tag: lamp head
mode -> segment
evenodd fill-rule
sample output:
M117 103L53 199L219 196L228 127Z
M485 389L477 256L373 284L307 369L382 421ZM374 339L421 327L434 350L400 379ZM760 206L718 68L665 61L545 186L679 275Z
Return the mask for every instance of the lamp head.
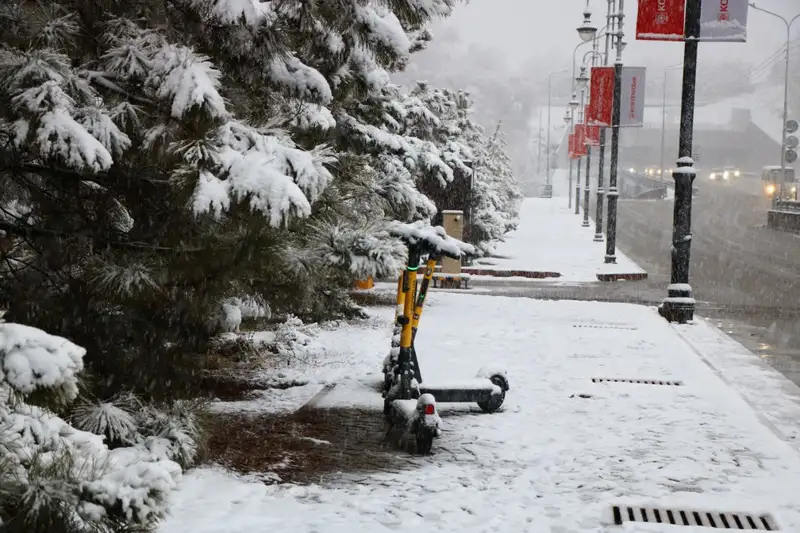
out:
M593 40L596 36L598 31L596 27L591 24L591 13L588 8L588 1L587 6L583 14L584 16L584 20L582 24L577 29L578 33L580 37L583 42L587 42Z

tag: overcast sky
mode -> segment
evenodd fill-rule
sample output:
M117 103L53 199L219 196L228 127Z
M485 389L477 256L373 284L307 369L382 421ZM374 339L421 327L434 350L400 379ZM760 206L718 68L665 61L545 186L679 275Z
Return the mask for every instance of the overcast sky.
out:
M586 0L470 0L468 4L459 5L452 17L436 25L435 30L456 30L462 40L494 48L498 53L498 60L505 60L510 70L536 67L545 73L571 66L573 48L580 42L575 28L581 23ZM733 59L740 58L753 64L760 63L774 53L785 41L785 27L782 22L768 15L751 9L749 14L747 43L700 43L701 63L719 58ZM659 72L665 66L681 62L683 46L677 43L636 42L635 35L637 0L625 0L625 39L629 44L625 51L625 63L634 66L647 66ZM790 18L800 13L800 0L757 0L755 4ZM590 0L590 7L593 13L593 23L600 28L604 26L608 0ZM794 37L800 36L800 19L795 23ZM431 47L437 46L436 37Z

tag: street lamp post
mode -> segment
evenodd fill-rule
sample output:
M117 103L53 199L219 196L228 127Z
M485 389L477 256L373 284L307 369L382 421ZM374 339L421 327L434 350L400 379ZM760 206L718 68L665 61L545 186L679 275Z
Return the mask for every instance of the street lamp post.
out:
M788 120L788 98L790 78L789 79L790 63L791 31L794 22L800 19L800 14L796 15L793 19L789 20L771 11L756 6L755 3L750 3L750 7L779 19L785 24L786 29L785 71L782 133L781 152L781 174L780 197L784 198L784 187L786 172L786 147L787 131L786 124Z
M575 119L575 112L579 105L580 105L575 94L573 92L572 98L569 103L570 115L570 134L574 135ZM573 171L573 159L570 155L569 160L569 181L568 186L569 206L571 209L572 203L572 193Z
M577 174L575 186L575 213L577 216L580 212L580 200L581 164L583 160L582 156L577 157ZM580 86L581 96L578 112L579 118L578 122L583 124L585 118L584 116L585 88L581 87ZM579 148L577 144L577 138L576 141L576 150Z
M591 23L591 13L589 9L589 4L590 0L586 0L586 7L583 14L584 18L582 25L577 28L578 33L582 41L582 44L595 43L598 31ZM585 122L584 110L586 86L588 79L585 74L585 69L582 69L582 74L580 79L576 79L574 75L575 67L575 53L573 56L573 85L581 85L581 93L580 110L581 122ZM575 194L575 214L579 214L580 210L580 175L582 158L579 156L578 161L577 176ZM588 178L588 161L587 163L587 180ZM577 53L578 46L574 51Z
M543 116L543 110L544 109L540 108L539 119L539 123L537 139L537 145L538 143L537 151L536 168L536 172L537 180L540 176L541 166L542 136Z
M584 191L584 213L582 227L590 227L589 219L590 199L590 179L591 157L591 145L587 144L586 148L587 152L586 159L586 171ZM588 118L584 117L584 124Z
M581 46L594 42L598 35L598 29L591 25L591 13L589 10L589 0L587 0L585 9L583 14L584 18L582 25L577 28L578 33L582 41L574 48L572 67L573 92L572 99L569 104L573 111L572 124L570 132L574 134L574 127L575 123L574 111L580 104L577 100L575 81L576 58L578 50ZM569 207L571 207L572 203L573 161L570 157L569 180ZM578 187L576 190L576 214L578 213L579 205L580 164L580 158L578 164Z
M596 211L596 229L594 239L595 242L602 242L604 238L603 235L603 227L604 199L605 195L604 186L604 182L606 143L606 128L602 127L600 131L599 159L598 164L598 175ZM614 18L613 15L616 4L616 0L608 0L607 18L607 23L606 27L611 29L605 34L605 50L603 58L603 64L607 67L609 60L609 55Z
M582 227L590 227L589 217L590 203L590 181L591 157L592 147L588 143L586 146L587 151L586 160L586 172L584 190L584 213ZM602 57L600 53L596 49L586 53L583 58L581 72L579 79L579 83L582 89L582 99L589 85L590 79L587 73L586 60L589 55L592 55L592 63L594 64L598 56ZM588 128L588 117L584 116L584 128ZM582 107L585 111L585 106Z
M624 0L619 0L617 12L615 16L617 20L615 35L616 46L615 76L613 96L612 127L612 140L608 197L607 231L605 263L616 263L616 240L617 206L619 193L617 188L618 180L619 142L621 115L622 75L623 64L622 57L624 31L623 33L624 19Z
M679 147L679 157L676 168L673 172L675 188L671 266L671 282L668 288L668 295L659 308L659 313L670 322L687 323L694 318L695 302L689 280L689 272L691 245L691 222L692 188L696 173L692 157L693 149L693 134L698 48L700 31L701 4L702 0L687 0L685 22L685 40Z

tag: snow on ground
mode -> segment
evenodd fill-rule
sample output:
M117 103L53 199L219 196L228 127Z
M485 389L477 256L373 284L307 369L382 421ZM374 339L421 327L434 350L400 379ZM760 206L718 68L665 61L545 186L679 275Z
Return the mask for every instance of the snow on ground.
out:
M595 222L590 219L590 227L582 227L583 214L577 215L568 206L566 197L555 197L551 199L537 198L525 198L522 205L518 229L508 234L505 241L498 245L495 254L509 259L492 258L480 259L475 266L483 269L557 272L561 273L560 281L571 282L597 282L597 274L642 273L642 269L617 248L617 264L608 265L604 263L606 248L605 242L594 242ZM554 177L554 184L564 180L563 171L557 171Z
M674 326L679 333L693 348L698 355L706 364L717 372L721 379L740 392L742 396L762 417L762 421L773 429L781 438L790 443L800 452L800 388L784 375L782 371L791 375L790 369L780 371L755 355L707 321L701 318L692 326Z
M211 404L211 409L218 412L278 413L295 411L308 402L329 384L338 383L347 383L352 380L353 368L359 369L361 377L367 372L373 373L376 381L380 381L380 366L374 364L375 346L388 347L391 339L394 309L377 308L369 310L371 317L367 320L348 323L336 322L325 324L319 328L311 328L310 340L306 346L296 346L293 354L283 359L280 365L271 364L264 374L267 383L274 382L277 387L253 391L253 398L246 401L216 401ZM272 332L257 332L252 335L256 341L275 337ZM286 388L283 384L292 383L296 385Z
M176 496L171 516L159 532L240 533L280 529L301 532L376 532L394 530L438 533L514 531L539 533L668 532L675 527L653 524L611 526L611 504L651 504L674 509L682 504L693 510L771 512L784 531L800 531L800 454L771 430L740 395L720 378L726 354L734 348L705 323L691 328L669 326L653 309L625 304L521 299L445 293L431 293L416 343L425 380L472 378L483 365L506 367L511 386L504 409L489 416L466 406L442 407L443 435L434 445L434 456L409 458L410 469L360 475L360 483L339 482L328 486L267 486L207 467L187 474ZM380 416L381 397L368 387L388 349L388 336L362 336L363 329L340 330L340 351L353 353L354 373L365 377L338 385L319 406L370 406ZM684 386L593 383L593 377L680 380ZM791 408L779 394L764 394L759 408L785 414ZM734 379L742 383L762 370L739 363ZM719 348L705 360L690 346ZM752 386L770 386L773 382L750 378ZM707 528L683 527L685 533L703 533ZM741 351L731 361L746 358Z

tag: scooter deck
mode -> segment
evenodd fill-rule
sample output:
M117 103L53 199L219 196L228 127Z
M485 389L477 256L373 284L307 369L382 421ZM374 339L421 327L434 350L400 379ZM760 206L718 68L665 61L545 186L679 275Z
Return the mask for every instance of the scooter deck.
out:
M428 393L434 396L437 403L476 403L487 402L492 396L501 395L503 391L500 386L493 383L488 379L474 379L451 383L423 383L419 385L419 392L422 394Z

